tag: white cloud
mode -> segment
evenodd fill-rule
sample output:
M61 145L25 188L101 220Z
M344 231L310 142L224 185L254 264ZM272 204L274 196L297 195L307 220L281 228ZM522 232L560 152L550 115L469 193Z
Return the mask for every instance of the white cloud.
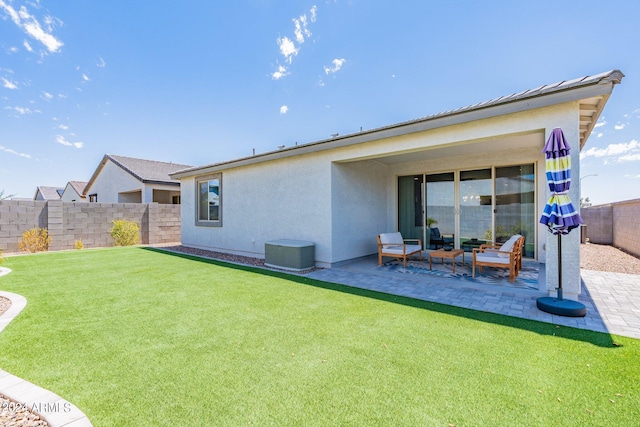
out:
M73 143L68 141L61 135L57 135L56 138L56 142L57 142L65 146L73 146L78 149L83 147L83 143L81 142L73 142Z
M297 48L292 40L285 36L285 37L276 39L281 53L285 58L290 65L292 61L292 57L298 55L299 48Z
M61 124L56 127L62 130L68 130L69 128L69 126L62 124Z
M33 52L33 48L31 46L28 42L27 40L24 40L23 44L26 50L30 52Z
M88 82L90 81L90 79L87 75L83 73L82 76L83 81Z
M7 153L16 155L21 157L28 158L32 158L32 156L28 154L24 153L20 153L10 148L2 146L0 146L0 151L3 151Z
M51 33L55 25L60 25L63 23L58 19L47 15L44 19L46 30L42 28L40 23L37 18L30 14L25 6L21 6L19 11L17 11L3 0L0 0L0 8L6 13L17 26L27 34L44 45L49 52L57 52L64 44L54 36Z
M603 117L602 119L597 122L594 126L594 128L596 128L606 125L607 123L604 119Z
M100 57L99 56L98 61L96 64L97 67L102 68L106 67L106 63L102 57Z
M306 15L303 15L298 18L293 20L295 27L294 33L296 37L296 41L301 44L305 42L305 37L310 37L311 33L307 25L307 19Z
M39 110L35 110L33 111L28 108L22 107L8 107L10 106L4 108L7 110L11 110L16 112L21 115L30 114L31 114L34 112L40 112Z
M345 59L334 59L331 66L326 66L325 65L324 70L327 75L331 73L335 73L338 72L346 61Z
M310 17L311 22L316 22L317 16L317 6L315 5L310 9L310 13L311 19Z
M44 93L43 91L43 97L44 99L49 101L50 100L54 98L55 97L51 94L45 91Z
M11 53L15 53L19 52L19 49L17 47L13 46L9 48L9 52Z
M597 134L597 137L600 138L604 135L601 131L600 133Z
M288 106L286 105L282 105L280 108L280 114L284 114L283 115L287 113L288 111Z
M287 68L281 65L279 65L278 68L278 70L273 73L272 74L272 79L277 80L286 76L290 74L287 70Z
M624 129L625 125L626 124L619 123L614 126L615 131L616 130L620 130Z
M583 159L589 157L608 157L617 156L625 154L625 156L618 157L618 161L627 161L636 160L632 158L636 154L630 155L628 153L640 150L640 142L637 140L631 140L629 143L611 144L604 148L598 148L594 147L581 153L579 158Z
M5 88L9 89L14 90L18 89L18 87L14 82L10 81L5 78L2 78L3 86Z
M640 161L640 153L635 153L637 154L629 154L622 156L618 158L618 162L623 162Z

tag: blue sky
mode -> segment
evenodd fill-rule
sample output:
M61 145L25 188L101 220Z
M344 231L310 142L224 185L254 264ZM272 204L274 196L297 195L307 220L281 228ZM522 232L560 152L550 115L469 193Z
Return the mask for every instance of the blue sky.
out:
M620 1L607 6L595 1L542 1L530 2L480 1L454 1L448 2L337 0L139 1L0 0L0 190L32 198L38 185L63 186L70 180L87 181L105 153L195 165L229 160L292 145L324 139L335 133L346 134L430 115L550 83L619 68L627 77L617 86L582 154L583 196L598 204L640 197L640 32L636 31L640 10L638 1Z

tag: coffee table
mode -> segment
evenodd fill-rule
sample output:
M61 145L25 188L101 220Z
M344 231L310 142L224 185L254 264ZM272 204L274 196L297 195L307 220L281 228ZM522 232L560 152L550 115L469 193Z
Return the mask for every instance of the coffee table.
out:
M472 239L470 240L462 241L461 243L461 247L464 251L466 247L470 250L468 251L471 252L473 248L479 248L482 244L486 244L485 240Z
M448 258L452 260L452 273L455 273L455 257L462 255L462 264L464 267L464 251L459 249L453 249L449 251L442 250L435 250L430 252L429 254L430 270L432 270L432 258L441 258L444 265L444 258Z

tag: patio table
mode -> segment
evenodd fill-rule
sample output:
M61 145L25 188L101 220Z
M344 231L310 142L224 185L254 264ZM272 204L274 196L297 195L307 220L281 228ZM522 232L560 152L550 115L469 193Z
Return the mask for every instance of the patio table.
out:
M479 248L482 244L486 244L485 240L472 239L470 240L462 241L461 243L461 247L464 251L466 247L467 248L470 253L474 247Z
M429 254L430 270L432 270L432 258L441 258L443 265L445 258L450 258L452 261L452 273L455 273L455 258L460 255L462 255L462 264L464 267L464 251L459 249L453 249L449 251L446 251L442 249L440 250L435 250L430 252Z

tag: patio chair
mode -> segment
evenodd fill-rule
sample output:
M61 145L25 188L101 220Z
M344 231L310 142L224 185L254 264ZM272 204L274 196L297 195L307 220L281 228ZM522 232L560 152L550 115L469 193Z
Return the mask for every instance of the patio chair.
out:
M404 239L399 231L393 233L383 233L377 236L378 252L378 264L382 266L382 260L383 256L392 257L403 260L403 265L406 269L406 262L408 257L415 254L420 254L420 260L422 260L422 243L420 239ZM407 244L407 242L416 242L416 244Z
M482 274L482 267L492 267L509 269L510 275L510 281L514 282L517 275L522 267L522 248L524 244L524 236L518 235L513 235L504 244L500 245L493 244L487 245L482 245L478 248L473 248L472 277L475 277L476 265Z
M434 249L438 249L438 246L443 247L446 245L449 245L453 246L454 242L454 234L447 235L441 234L439 228L433 227L428 230L430 231L429 235L429 239L430 245L434 245Z

